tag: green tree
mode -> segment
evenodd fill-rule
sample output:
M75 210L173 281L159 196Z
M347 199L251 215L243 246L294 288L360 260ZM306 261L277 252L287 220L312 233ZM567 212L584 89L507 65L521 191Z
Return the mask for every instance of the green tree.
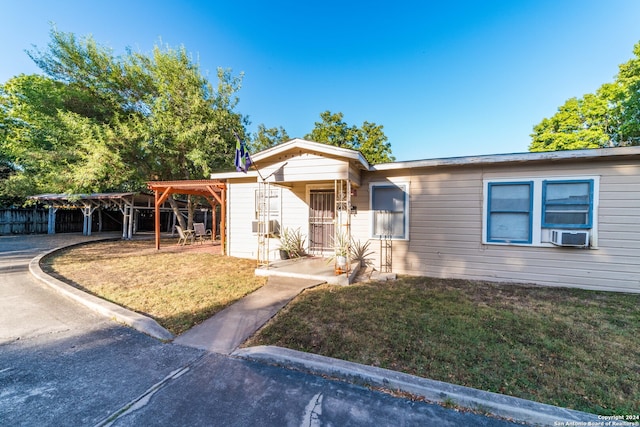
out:
M564 105L559 108L557 113L552 117L543 119L541 123L535 126L529 151L548 151L569 150L604 147L610 145L609 127L607 123L607 100L595 95L587 94L582 99L572 98L566 101Z
M369 162L376 164L395 161L395 158L392 154L391 145L383 131L383 126L373 123L365 121L358 131L358 138L357 149L362 152Z
M281 127L266 128L264 124L260 124L256 133L253 133L249 146L251 152L256 152L261 151L289 140L290 138L285 129Z
M85 117L93 118L100 122L109 122L118 114L134 112L147 113L146 106L142 100L150 93L154 92L155 86L148 70L151 64L150 58L128 51L124 57L116 57L111 49L99 44L90 36L78 38L75 34L57 31L54 27L50 33L50 41L45 52L35 48L27 53L43 72L53 80L67 84L76 89L81 96L74 105L68 105L69 109Z
M535 126L531 135L532 139L529 151L545 151L568 150L636 145L640 145L640 42L634 46L635 57L619 67L619 71L613 83L605 83L593 94L587 94L580 98L572 98L566 101L551 118L545 118Z
M238 100L234 95L240 87L240 78L232 76L228 70L218 69L218 87L216 92L200 72L197 64L193 64L184 48L174 50L169 48L163 51L156 47L153 54L153 62L150 69L157 90L147 100L150 114L144 118L148 124L147 146L148 156L153 160L145 164L150 167L149 174L164 179L204 179L214 170L231 166L233 162L235 145L234 130L244 136L244 119L239 113L233 112Z
M607 88L609 95L613 100L612 114L618 123L617 132L613 139L617 145L640 145L640 42L634 46L633 52L635 57L619 67L619 72L616 80L614 84Z
M344 122L342 113L332 113L328 110L320 114L322 122L316 122L314 129L304 137L311 140L340 147L358 150L373 164L388 162L395 160L391 152L391 146L386 136L383 131L383 126L365 121L361 127L351 126Z
M24 199L15 195L15 192L11 191L8 185L11 178L16 172L16 171L11 161L0 151L0 207L7 207L24 204Z
M2 119L5 130L0 141L3 154L12 164L15 172L3 183L7 191L17 190L36 191L64 191L70 180L68 165L77 161L77 151L66 134L63 123L58 119L58 112L64 110L67 96L66 85L45 77L34 75L20 75L9 80L0 90L0 106L6 113Z
M128 52L119 58L109 49L99 45L91 37L79 38L72 34L59 32L53 29L47 51L28 52L47 76L17 76L0 87L0 153L15 167L6 182L13 180L15 185L3 185L19 191L42 192L80 192L142 189L145 181L160 179L205 179L211 171L229 168L233 165L234 131L244 137L247 119L235 110L242 76L233 76L229 70L218 69L215 89L200 72L199 65L193 62L185 48L155 47L151 55Z

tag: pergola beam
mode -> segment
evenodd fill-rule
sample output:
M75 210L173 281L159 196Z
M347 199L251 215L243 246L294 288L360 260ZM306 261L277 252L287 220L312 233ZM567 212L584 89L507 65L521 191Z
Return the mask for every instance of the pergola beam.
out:
M216 180L184 180L182 181L160 181L148 182L148 188L154 191L155 195L155 227L156 249L160 249L160 214L159 216L160 205L172 194L184 194L204 197L211 205L213 210L212 221L212 238L215 238L215 232L216 220L215 207L216 203L221 205L220 234L222 253L226 254L225 246L226 228L226 183Z

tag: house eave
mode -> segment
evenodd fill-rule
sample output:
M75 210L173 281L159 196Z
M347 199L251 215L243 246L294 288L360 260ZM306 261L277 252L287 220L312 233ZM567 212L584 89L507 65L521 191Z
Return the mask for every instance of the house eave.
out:
M233 171L228 172L212 173L210 176L211 179L216 180L241 179L250 178L256 178L257 180L258 175L257 171L251 170L246 173Z
M531 162L600 159L640 156L640 147L618 147L612 148L542 152L536 152L484 155L443 158L420 160L404 161L374 165L370 167L370 171L379 171L394 170L410 168L428 168L452 166L486 165Z

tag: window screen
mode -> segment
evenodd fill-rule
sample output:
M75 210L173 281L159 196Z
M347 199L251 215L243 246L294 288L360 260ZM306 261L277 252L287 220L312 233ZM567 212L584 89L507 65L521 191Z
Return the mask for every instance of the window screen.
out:
M592 218L593 192L593 180L587 180L583 181L543 181L543 217L542 221L544 227L579 228L591 228Z
M533 185L530 181L520 183L489 183L488 209L487 240L497 242L530 243L532 236L532 191Z
M279 189L271 189L269 190L255 190L255 219L259 219L261 213L268 214L269 217L275 217L279 216L281 203L280 198L280 193Z
M376 237L406 238L406 191L402 186L388 185L384 186L372 186L372 193L373 229L373 235Z

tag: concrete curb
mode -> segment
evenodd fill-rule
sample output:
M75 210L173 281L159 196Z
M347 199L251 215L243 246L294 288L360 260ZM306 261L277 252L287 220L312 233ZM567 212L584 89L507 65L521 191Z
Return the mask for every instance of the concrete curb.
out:
M42 258L52 253L68 246L64 246L52 250L42 254L32 259L29 265L29 271L34 277L61 294L77 302L98 313L118 322L129 326L139 331L157 339L165 341L169 341L174 338L173 334L158 324L155 320L112 303L82 291L59 280L46 274L40 267L40 262Z
M231 354L237 357L298 370L317 375L323 375L344 380L351 383L382 388L402 392L421 397L431 402L449 404L533 425L586 425L590 422L594 423L603 422L595 415L499 394L441 382L393 371L274 346L257 346L237 350Z

